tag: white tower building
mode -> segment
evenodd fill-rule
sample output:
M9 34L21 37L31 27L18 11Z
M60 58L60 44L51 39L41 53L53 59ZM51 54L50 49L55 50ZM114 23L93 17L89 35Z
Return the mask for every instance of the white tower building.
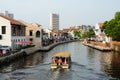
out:
M51 13L50 16L50 26L51 30L56 31L60 30L59 29L59 15L57 14Z

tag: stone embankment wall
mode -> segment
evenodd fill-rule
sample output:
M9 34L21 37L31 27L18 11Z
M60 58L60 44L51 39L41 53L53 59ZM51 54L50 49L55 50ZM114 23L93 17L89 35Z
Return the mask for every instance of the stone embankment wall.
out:
M92 44L94 46L98 46L102 47L107 48L107 47L111 49L111 50L108 51L115 51L120 52L120 42L116 41L112 41L108 44L106 44L99 42L92 42L91 40L90 44ZM99 49L98 47L97 49ZM101 50L101 49L100 48L100 50ZM104 51L104 50L103 49L103 51Z
M27 56L27 54L21 51L19 52L17 52L13 54L3 57L0 58L0 66L6 65L10 64L10 62L17 60L26 56Z
M110 45L111 49L114 51L120 52L120 42L111 42Z

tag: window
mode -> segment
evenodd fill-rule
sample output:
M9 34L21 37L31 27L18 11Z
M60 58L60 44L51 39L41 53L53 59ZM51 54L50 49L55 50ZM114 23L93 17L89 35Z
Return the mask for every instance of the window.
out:
M19 38L18 41L19 42L20 42Z
M2 39L2 35L0 35L0 41Z
M6 26L2 26L2 34L6 34Z
M15 26L12 26L12 36L15 36L16 34L16 30Z
M37 31L36 33L36 37L40 37L40 31Z
M33 31L31 29L29 33L31 37L32 35L33 37Z

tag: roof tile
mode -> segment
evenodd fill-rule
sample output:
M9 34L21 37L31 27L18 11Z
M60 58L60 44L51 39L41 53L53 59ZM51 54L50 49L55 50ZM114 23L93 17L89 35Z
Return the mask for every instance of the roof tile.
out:
M22 23L18 21L8 17L3 15L0 15L0 17L2 17L10 21L12 25L13 24L18 25L22 25Z

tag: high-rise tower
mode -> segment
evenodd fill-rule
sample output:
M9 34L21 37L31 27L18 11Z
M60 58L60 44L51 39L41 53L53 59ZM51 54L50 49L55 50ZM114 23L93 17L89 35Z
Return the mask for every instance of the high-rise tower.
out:
M59 29L59 15L54 13L51 13L50 16L50 26L51 30L56 31L60 30Z

